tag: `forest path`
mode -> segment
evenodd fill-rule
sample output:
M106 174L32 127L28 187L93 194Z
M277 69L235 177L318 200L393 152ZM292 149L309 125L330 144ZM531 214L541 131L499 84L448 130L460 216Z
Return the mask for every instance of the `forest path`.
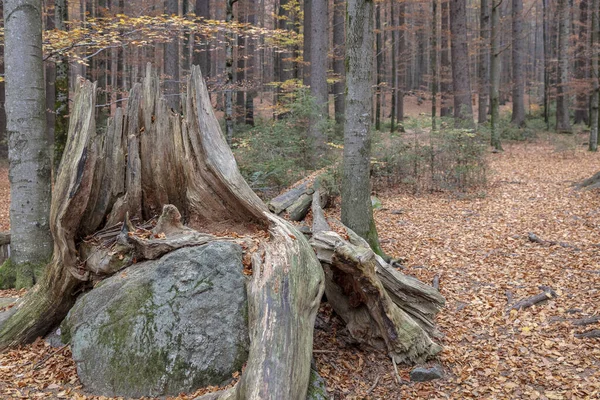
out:
M598 339L576 339L573 334L600 328L600 323L583 327L572 326L571 320L600 314L600 191L574 191L571 186L600 170L600 154L589 154L581 144L583 137L559 137L552 135L530 143L506 144L504 153L489 155L490 178L485 194L464 199L450 198L448 194L410 195L403 193L379 194L384 207L375 216L383 247L391 256L405 258L405 272L430 283L437 273L441 276L441 292L448 301L438 318L441 330L446 334L444 351L440 359L447 378L433 383L413 383L398 387L393 380L393 367L385 356L347 351L340 355L325 354L317 356L319 366L345 399L363 398L379 375L380 379L369 398L394 399L484 399L580 399L600 397L600 348ZM539 285L548 285L558 292L559 297L541 305L518 312L507 313L507 291L511 292L515 302L541 292ZM527 240L530 231L546 241L561 242L565 245L543 245ZM317 337L321 346L331 341L331 334L322 333ZM407 380L410 368L402 368L400 375Z

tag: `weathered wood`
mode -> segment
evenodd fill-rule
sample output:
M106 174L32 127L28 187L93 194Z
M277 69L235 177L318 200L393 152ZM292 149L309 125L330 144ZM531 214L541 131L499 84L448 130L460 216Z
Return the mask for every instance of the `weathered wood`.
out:
M600 322L600 316L592 316L594 317L590 317L578 319L571 321L573 325L578 326L584 326Z
M338 315L345 321L350 332L354 338L379 348L383 347L396 362L410 363L423 361L441 351L441 347L435 343L414 319L394 303L378 277L377 271L381 266L379 259L369 247L351 243L341 238L337 233L329 231L314 232L311 243L325 269L327 298Z
M313 221L312 228L313 234L319 232L326 231L330 230L330 228L323 211L323 208L321 202L321 189L317 189L313 194L312 205L312 211Z
M4 232L0 232L0 245L5 245L10 244L11 234L10 236L10 231L6 231Z
M592 189L600 188L600 172L598 172L591 177L590 177L575 185L576 189L580 190L581 189L591 190Z
M558 296L556 292L552 288L545 286L540 287L543 291L543 292L534 296L529 297L519 301L509 308L509 310L516 310L518 311L527 308L531 307L541 302L543 302Z
M279 195L273 199L269 203L269 208L272 212L276 214L280 214L293 204L301 196L306 193L309 188L309 182L305 182Z
M290 220L295 221L299 221L304 219L311 207L312 199L314 194L303 193L291 206L287 208L288 213Z
M596 329L591 331L579 334L575 334L575 337L583 339L584 338L600 338L600 329Z

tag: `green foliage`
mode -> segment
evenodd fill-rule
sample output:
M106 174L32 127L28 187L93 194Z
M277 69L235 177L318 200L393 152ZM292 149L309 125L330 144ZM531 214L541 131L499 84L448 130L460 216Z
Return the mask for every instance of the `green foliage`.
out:
M464 192L486 186L487 170L485 155L487 140L485 136L470 129L455 129L453 120L442 120L439 131L430 132L431 118L426 118L410 119L404 122L408 133L391 135L378 133L373 150L373 171L378 186L383 189L399 185L405 185L411 188L413 192L428 191L441 191Z
M16 279L16 270L10 259L7 259L0 267L0 290L9 289L15 287Z
M306 88L301 88L296 90L286 106L287 112L277 120L259 120L254 128L238 134L232 145L233 150L241 172L252 188L268 197L298 180L309 172L331 164L333 159L333 153L319 159L315 164L312 154L313 144L308 134L311 117L318 111L313 99ZM335 132L332 121L323 121L322 130L327 133L329 142L336 142Z

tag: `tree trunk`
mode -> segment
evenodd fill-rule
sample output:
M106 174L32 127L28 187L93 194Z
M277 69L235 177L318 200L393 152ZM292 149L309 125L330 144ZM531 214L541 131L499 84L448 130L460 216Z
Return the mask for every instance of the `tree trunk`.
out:
M311 64L312 35L312 0L303 0L304 7L303 36L303 82L304 86L310 86Z
M558 28L558 67L557 98L556 123L556 130L560 133L572 133L569 112L569 49L570 13L569 0L558 0L557 8Z
M438 15L438 0L432 0L432 20L431 53L431 63L432 85L432 130L436 130L437 99L438 85L437 62L437 37Z
M246 38L246 68L245 72L246 86L245 111L245 124L247 125L254 126L254 99L257 93L254 75L255 61L255 38L251 35ZM256 0L248 0L248 6L246 15L247 23L253 26L256 24Z
M372 71L373 67L371 58L366 56L372 54L373 48L373 2L365 0L347 0L346 29L346 117L344 127L344 144L342 194L342 222L366 240L377 253L382 253L379 243L373 215L370 197L371 188L370 182L371 123L372 101Z
M234 63L233 44L234 42L233 33L227 31L226 36L225 63L226 82L225 85L225 113L226 135L227 144L231 145L233 137L234 123L234 111L233 98L234 74L233 67ZM226 7L226 22L232 22L234 17L233 12L233 6L238 0L227 0Z
M512 0L512 59L513 87L512 98L513 102L511 123L519 127L524 126L525 122L524 90L525 88L525 72L523 59L525 55L525 40L522 27L523 23L523 0Z
M199 52L195 53L194 60L194 65L199 65L205 77L211 76L211 72L210 68L211 64L211 60L210 45L207 41L207 37L200 35L201 41ZM210 1L202 0L196 0L195 7L195 13L196 15L205 19L210 19Z
M344 63L345 49L345 0L334 0L333 29L334 58L333 63L333 71L337 80L333 87L334 97L335 121L340 127L343 125L345 112L345 67Z
M487 117L489 101L490 87L489 83L490 81L490 33L490 0L481 0L480 13L480 35L479 58L479 83L478 87L479 91L478 102L478 123L482 124L487 121Z
M599 0L592 0L591 14L592 22L592 26L591 30L592 34L592 40L591 47L592 51L591 62L591 68L592 86L593 90L591 98L590 128L589 151L597 151L598 145L598 130L600 91L599 78L600 74L599 65L600 50L598 46L600 46L600 7Z
M69 81L68 77L69 73L69 65L67 57L60 57L57 62L56 67L55 94L55 102L54 106L55 116L54 141L54 158L53 163L55 172L57 170L60 163L67 139L69 107ZM68 9L66 0L55 0L55 12L54 16L56 28L63 31L67 29L66 22L68 19Z
M451 104L449 99L452 91L452 82L450 54L450 48L449 44L450 40L449 17L449 0L442 0L441 5L441 16L442 20L441 25L441 73L441 106L440 115L443 117L451 115L452 111Z
M315 111L312 116L309 131L310 139L312 143L313 152L312 156L314 160L318 160L319 156L324 152L325 140L325 134L323 124L328 117L328 92L327 75L328 47L329 43L328 28L329 24L328 7L328 1L313 1L310 7L311 11L310 68L310 90L315 102Z
M375 56L377 68L376 71L376 88L375 111L375 129L380 132L381 128L381 116L382 90L383 60L383 50L381 24L381 2L375 7L377 8L375 16L376 41Z
M164 57L165 83L164 81L165 94L169 108L173 109L176 113L180 111L180 87L179 83L180 79L179 72L179 40L178 36L175 36L165 44ZM178 5L178 0L165 0L165 11L167 15L178 15L179 8Z
M11 189L10 219L12 236L11 259L17 266L17 287L28 287L35 283L33 265L37 266L47 261L52 251L52 241L48 221L50 202L50 183L51 161L46 133L46 114L44 73L42 57L42 5L40 0L6 0L4 5L5 49L4 58L5 62L7 131L9 136L9 174Z
M550 131L550 60L551 56L550 41L550 22L548 18L548 0L542 0L543 39L544 53L544 120L546 124L546 128Z
M397 83L398 79L397 74L397 32L394 28L391 35L391 114L390 112L391 117L390 132L394 134L395 128L395 121L397 109L397 90L398 92ZM390 21L392 26L396 26L395 15L395 3L390 4Z
M579 30L576 51L575 76L578 82L578 89L574 124L588 123L589 99L589 93L587 81L589 69L588 60L590 56L588 49L589 42L588 33L588 0L580 0L579 11Z
M499 125L500 118L499 109L500 101L499 97L500 75L500 32L499 30L500 26L501 0L493 0L492 6L491 25L491 67L490 78L491 84L490 88L491 108L491 145L498 151L502 150L500 138Z
M406 72L407 66L406 61L408 57L406 43L406 20L405 16L406 12L406 6L405 2L401 2L398 6L399 8L398 25L400 29L398 36L398 57L399 61L398 63L397 108L397 119L399 123L404 120L404 95L406 91Z
M469 68L469 57L467 35L467 23L466 2L463 0L450 0L450 18L451 40L452 62L452 78L454 98L454 115L456 123L460 126L472 127L473 123L473 115L471 93L471 86Z

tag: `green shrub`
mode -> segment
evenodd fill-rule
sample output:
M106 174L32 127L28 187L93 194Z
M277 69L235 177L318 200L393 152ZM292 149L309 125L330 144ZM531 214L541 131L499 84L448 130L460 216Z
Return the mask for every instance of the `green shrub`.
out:
M476 133L469 129L453 129L453 122L441 119L439 131L427 133L427 128L431 122L429 117L425 121L421 119L412 119L406 122L407 134L376 134L373 151L374 160L372 169L376 180L376 188L383 189L393 186L404 185L410 187L413 192L428 191L451 191L464 192L486 186L487 168L485 157L486 139L484 135Z
M311 118L317 111L314 101L307 89L303 88L297 90L291 98L290 103L285 105L287 110L284 116L277 120L258 120L255 127L246 131L236 133L232 147L241 172L253 189L265 197L269 197L298 180L312 171L331 164L334 155L332 150L324 156L315 161L312 154L313 146L308 134ZM332 121L323 121L321 129L326 133L328 143L334 143L339 142Z

